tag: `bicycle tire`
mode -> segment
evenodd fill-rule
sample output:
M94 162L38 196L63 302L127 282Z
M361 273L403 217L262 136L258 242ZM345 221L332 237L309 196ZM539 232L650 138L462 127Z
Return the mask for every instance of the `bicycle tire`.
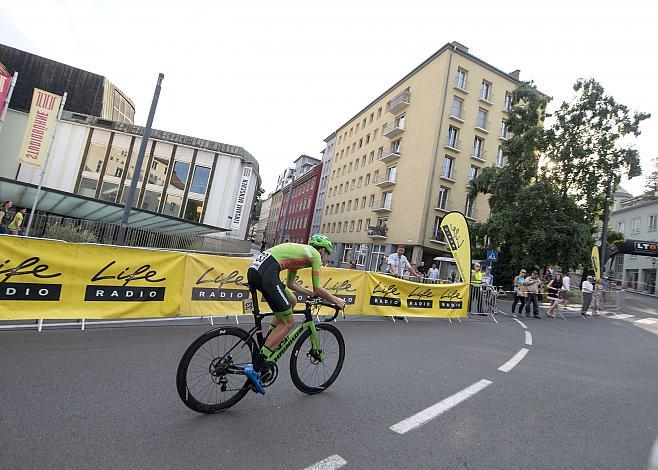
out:
M176 377L177 389L179 395L184 404L194 411L201 413L216 413L227 409L239 402L250 390L249 381L245 376L238 373L224 374L220 373L233 367L232 371L237 371L247 363L252 362L256 348L253 338L249 336L247 332L237 327L219 327L211 330L198 337L187 349L183 355L179 364ZM224 400L219 397L227 391L226 386L231 386L232 396ZM213 397L214 391L215 402L209 402Z
M310 339L311 333L310 329L305 330L295 344L290 357L290 372L293 383L301 392L308 394L315 394L323 392L336 380L342 369L345 355L345 342L338 328L330 324L321 323L316 325L319 340L325 356L325 362L320 362L311 356L312 348ZM320 379L320 371L322 371L323 382L316 384L307 384L314 376ZM300 363L301 358L309 359L303 369ZM336 343L335 349L331 346L330 337L334 338ZM335 360L333 372L326 363L332 364Z

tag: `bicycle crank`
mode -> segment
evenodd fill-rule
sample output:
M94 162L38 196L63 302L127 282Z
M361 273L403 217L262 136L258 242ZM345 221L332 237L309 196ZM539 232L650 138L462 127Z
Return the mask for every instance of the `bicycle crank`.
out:
M274 363L266 363L261 367L261 382L264 387L269 387L275 381L278 376L278 366Z

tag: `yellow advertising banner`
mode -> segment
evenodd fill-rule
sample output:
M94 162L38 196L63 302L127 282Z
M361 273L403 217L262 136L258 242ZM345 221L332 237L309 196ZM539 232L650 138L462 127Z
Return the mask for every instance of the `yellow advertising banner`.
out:
M466 317L468 313L468 300L469 284L465 283L455 284L421 284L386 275L368 272L365 273L366 285L364 304L361 313L367 315L424 317L449 318Z
M249 291L247 283L247 271L252 259L199 254L187 254L185 264L185 280L183 285L182 302L180 312L180 316L205 316L242 315L242 300L249 298Z
M596 279L601 279L600 253L598 247L595 245L592 249L591 256L591 260L592 264L595 274Z
M471 253L469 229L467 222L463 214L459 212L454 211L448 213L442 220L440 225L459 271L461 280L466 282L470 282L471 264Z
M58 95L42 90L35 88L33 94L31 106L23 141L20 152L17 159L19 164L25 164L34 166L39 168L43 167L50 140L55 127L62 97Z

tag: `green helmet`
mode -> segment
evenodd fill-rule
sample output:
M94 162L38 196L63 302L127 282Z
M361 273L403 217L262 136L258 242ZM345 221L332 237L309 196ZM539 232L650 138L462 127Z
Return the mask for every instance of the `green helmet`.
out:
M333 244L329 238L322 234L313 234L309 240L308 244L316 248L325 248L328 254L332 254L334 249L333 248Z

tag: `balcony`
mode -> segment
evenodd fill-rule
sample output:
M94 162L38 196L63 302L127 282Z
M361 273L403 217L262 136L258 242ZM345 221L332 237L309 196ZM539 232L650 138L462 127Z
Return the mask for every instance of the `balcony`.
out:
M431 236L430 241L431 242L439 244L446 244L445 236L443 232L439 230Z
M451 112L450 110L449 118L450 118L462 124L466 122L465 115L466 117L466 112L462 109L451 107Z
M461 140L450 138L448 138L445 143L444 148L451 150L455 152L460 152L461 150Z
M490 106L493 105L494 95L490 90L488 94L486 94L482 89L480 94L479 101Z
M440 196L437 200L437 203L435 209L441 211L445 212L449 212L454 209L453 208L453 201L449 200L442 199Z
M367 235L369 238L376 239L386 239L387 235L388 227L380 226L369 226L368 229Z
M456 181L457 171L454 167L447 167L444 165L441 172L440 177L443 180L454 182Z
M383 201L377 203L372 207L372 211L376 213L390 213L392 210L392 203Z
M387 111L394 114L406 108L410 103L410 93L407 89L396 96L389 102Z
M475 126L475 130L483 133L488 134L490 133L489 128L489 124L488 120L484 119L478 119Z
M508 134L509 134L506 126L502 127L500 129L499 139L504 141L508 139Z
M400 149L400 145L391 145L388 149L384 151L382 155L378 159L379 161L387 163L401 157Z
M482 149L481 148L478 152L477 149L473 149L471 156L471 158L480 162L485 162L487 153L486 150Z
M396 181L395 176L383 175L381 176L377 175L374 179L374 185L379 186L377 187L383 188L392 186L396 184Z
M394 138L399 135L403 133L406 129L397 122L393 124L385 124L382 134L383 135L388 138Z
M470 88L468 80L460 80L458 76L457 78L456 76L454 84L454 89L461 92L461 93L468 94L469 92L469 88Z

